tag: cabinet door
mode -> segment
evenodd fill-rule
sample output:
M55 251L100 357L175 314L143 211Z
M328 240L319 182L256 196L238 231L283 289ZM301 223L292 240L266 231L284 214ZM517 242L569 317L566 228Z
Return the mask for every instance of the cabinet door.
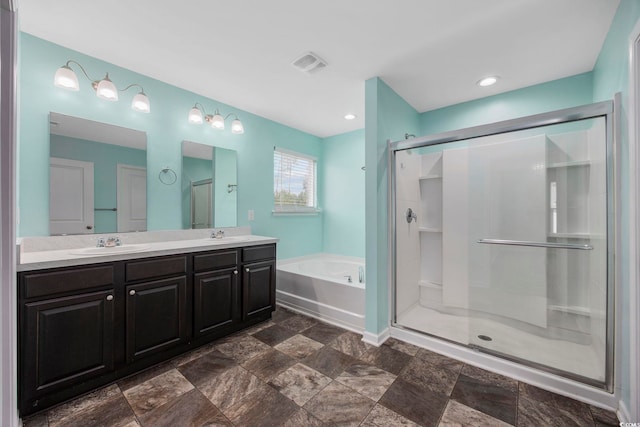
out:
M196 274L194 282L194 336L197 337L213 333L228 326L239 318L238 270L233 268Z
M243 302L242 306L243 320L247 320L255 317L259 317L269 314L275 307L275 260L253 263L244 265L243 276Z
M126 286L126 350L127 362L132 362L150 354L156 353L179 344L185 342L187 337L186 316L186 279L184 275L179 277L166 279Z
M112 371L114 364L114 302L112 289L104 291L64 297L24 304L24 323L22 365L21 369L23 390L25 401Z

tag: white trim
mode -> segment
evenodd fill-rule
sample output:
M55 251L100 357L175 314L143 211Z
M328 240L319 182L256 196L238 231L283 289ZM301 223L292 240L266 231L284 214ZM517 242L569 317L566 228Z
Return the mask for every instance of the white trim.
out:
M317 162L318 158L314 156L304 153L279 147L275 146L274 147L274 151L276 151L287 154L303 158Z
M287 309L291 311L311 317L321 321L350 331L355 333L362 334L364 328L355 326L347 322L345 322L340 319L328 317L325 315L320 314L314 311L311 311L306 308L282 299L277 299L276 301L277 305Z
M619 407L616 413L621 424L622 426L622 423L631 423L632 421L628 410L624 401L620 401L619 403Z
M640 20L631 32L629 40L629 80L628 125L629 139L628 143L629 173L629 233L630 237L629 252L629 319L629 361L630 369L629 378L617 378L623 381L628 380L630 389L630 408L626 408L626 402L621 400L620 405L621 413L624 407L627 419L640 420L640 336L640 313L640 293L638 289L638 280L640 276L640 262L638 258L638 247L640 243L640 198L638 194L640 187L640 151L638 147L640 140L640 121L636 119L640 111Z
M17 34L17 2L3 1L0 16L1 71L0 84L1 99L0 104L0 231L0 340L1 344L0 349L0 425L11 427L20 425L18 410L17 379L17 320L16 251L16 165L18 113L17 104L17 67L18 61Z
M500 374L547 390L557 394L562 395L599 407L615 411L618 406L618 399L614 394L574 381L487 354L478 352L474 350L415 332L391 326L390 336L438 353L474 366Z
M362 341L368 344L370 344L376 347L380 347L386 340L390 338L390 328L387 328L378 334L374 334L370 332L366 331L363 332L363 336Z

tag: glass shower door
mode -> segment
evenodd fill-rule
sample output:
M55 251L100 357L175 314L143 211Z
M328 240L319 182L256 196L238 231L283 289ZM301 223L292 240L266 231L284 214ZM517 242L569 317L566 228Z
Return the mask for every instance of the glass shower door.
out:
M610 359L608 264L608 183L606 118L601 116L582 120L402 149L394 152L395 259L394 324L594 385L607 385Z

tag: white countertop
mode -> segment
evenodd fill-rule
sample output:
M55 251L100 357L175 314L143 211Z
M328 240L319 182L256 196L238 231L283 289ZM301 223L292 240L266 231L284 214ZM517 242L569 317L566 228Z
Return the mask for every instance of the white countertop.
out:
M242 247L274 243L278 242L277 238L252 235L236 235L220 239L202 238L193 239L143 243L146 249L134 252L122 253L108 253L109 248L105 248L105 254L98 254L82 255L77 253L83 248L71 248L56 250L44 250L20 253L19 263L16 268L18 272L69 266L73 266L134 259L138 259L161 256L230 248ZM126 248L127 242L121 247Z

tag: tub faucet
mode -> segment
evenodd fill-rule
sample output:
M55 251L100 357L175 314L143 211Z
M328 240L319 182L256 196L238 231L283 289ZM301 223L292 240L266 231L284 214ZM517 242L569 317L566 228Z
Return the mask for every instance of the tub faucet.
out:
M359 283L364 283L364 268L363 266L359 266L358 268L359 276Z
M352 276L350 275L346 275L343 277L347 278L347 282L350 283L352 283Z

